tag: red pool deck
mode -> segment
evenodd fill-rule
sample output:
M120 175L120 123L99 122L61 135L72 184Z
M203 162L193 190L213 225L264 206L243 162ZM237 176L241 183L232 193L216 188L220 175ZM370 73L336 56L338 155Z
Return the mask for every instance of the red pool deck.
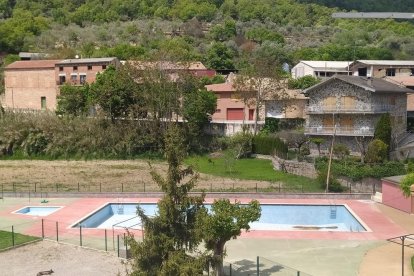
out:
M348 232L305 230L284 231L274 230L253 230L242 234L240 238L264 238L287 239L344 240L383 240L402 235L408 234L402 227L398 225L385 215L381 211L376 203L366 200L335 200L309 199L257 199L263 204L324 204L328 205L337 204L342 204L346 205L353 211L354 215L368 227L371 231L363 232ZM16 220L17 219L23 223L31 221L32 225L26 229L25 233L40 236L41 234L41 224L43 219L45 236L52 235L56 232L56 221L59 225L59 233L71 234L75 235L79 233L79 229L70 228L71 225L92 213L107 203L154 203L158 201L158 198L123 198L118 200L117 198L80 198L66 204L59 204L60 199L49 199L49 203L43 204L39 203L23 204L17 204L1 211L0 212L0 217ZM64 206L64 207L46 217L35 217L19 214L14 214L13 212L27 205L34 206ZM101 236L104 230L102 229L82 229L82 235ZM239 201L246 204L250 199L239 198ZM206 203L212 203L213 199L206 199ZM135 235L141 235L141 231L135 231Z

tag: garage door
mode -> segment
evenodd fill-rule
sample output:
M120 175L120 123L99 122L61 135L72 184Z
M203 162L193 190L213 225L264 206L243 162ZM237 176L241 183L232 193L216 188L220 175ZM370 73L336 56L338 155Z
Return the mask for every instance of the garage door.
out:
M228 109L227 110L227 120L243 120L244 118L244 112L243 108L230 108Z

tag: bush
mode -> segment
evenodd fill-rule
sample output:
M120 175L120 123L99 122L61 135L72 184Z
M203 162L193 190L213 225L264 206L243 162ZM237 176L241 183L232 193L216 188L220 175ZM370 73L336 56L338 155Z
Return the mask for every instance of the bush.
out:
M253 152L259 154L271 155L275 155L282 158L286 158L287 156L288 148L286 144L280 139L278 137L270 136L266 136L258 135L253 138Z
M340 183L336 178L332 172L332 169L331 172L329 181L328 190L330 192L341 192L344 190ZM324 169L318 172L317 180L320 184L323 189L326 189L327 169Z
M333 153L337 158L342 160L343 159L350 154L350 150L349 149L345 144L338 143L334 145L333 149Z
M374 136L374 138L380 140L386 144L389 147L391 143L391 136L392 130L390 114L387 113L382 115L376 124Z
M252 138L253 138L251 134L246 132L239 132L230 138L230 143L229 148L235 152L235 158L240 159L238 158L250 157L250 156L252 152Z
M398 175L402 175L406 173L406 171L403 163L394 161L390 162L386 162L381 164L367 164L361 163L356 161L351 158L346 158L343 160L333 160L331 169L335 175L340 176L344 176L348 177L353 181L357 181L367 177L372 177L378 179L391 176ZM315 160L315 167L318 171L322 171L327 169L328 159L327 157L320 157Z
M366 155L365 156L365 161L368 163L380 163L386 160L387 159L388 151L388 145L381 140L379 139L375 139L369 143Z

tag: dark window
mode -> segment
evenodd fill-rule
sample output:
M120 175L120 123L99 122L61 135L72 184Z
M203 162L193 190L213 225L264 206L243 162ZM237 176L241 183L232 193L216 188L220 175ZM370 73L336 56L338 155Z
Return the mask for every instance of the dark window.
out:
M44 110L46 109L46 97L41 97L41 109Z
M102 69L105 70L106 69L106 65L102 65Z
M87 68L88 70L92 70L92 65L88 65Z
M74 84L77 80L77 75L71 75L71 80Z
M387 69L386 70L386 76L395 76L396 72L397 71L393 68L389 68Z
M358 68L358 76L367 76L367 68L366 67L364 68Z
M64 68L61 66L59 67L59 71L63 71Z
M76 71L78 70L78 67L77 66L73 66L73 70Z
M86 75L80 75L80 84L84 84L86 81Z
M60 85L66 82L66 77L64 76L59 76L59 83Z

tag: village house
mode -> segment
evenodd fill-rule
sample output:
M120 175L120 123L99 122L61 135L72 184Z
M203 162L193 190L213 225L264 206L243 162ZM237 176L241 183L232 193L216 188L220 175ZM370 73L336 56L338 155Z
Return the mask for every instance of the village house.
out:
M335 136L335 143L341 143L346 145L352 152L359 152L355 137L359 137L358 141L370 141L374 135L376 123L382 114L389 113L391 117L392 129L392 138L396 138L405 133L407 122L406 112L407 108L407 93L413 92L409 89L389 82L379 78L371 78L355 76L343 76L337 75L329 79L305 90L305 94L309 97L309 103L306 109L308 117L305 130L305 134L312 137L322 137L325 141L323 148L328 149L330 145L332 137Z
M48 60L30 60L18 61L6 66L4 75L5 87L5 92L1 101L4 108L13 109L36 110L55 110L57 106L57 97L59 93L59 86L68 83L74 85L82 85L85 83L91 83L95 81L97 73L104 71L109 65L119 66L119 62L117 58L89 58L86 59Z
M312 76L318 78L328 78L334 75L349 75L351 74L349 69L350 61L306 61L302 60L291 69L291 78L297 79L306 76Z

